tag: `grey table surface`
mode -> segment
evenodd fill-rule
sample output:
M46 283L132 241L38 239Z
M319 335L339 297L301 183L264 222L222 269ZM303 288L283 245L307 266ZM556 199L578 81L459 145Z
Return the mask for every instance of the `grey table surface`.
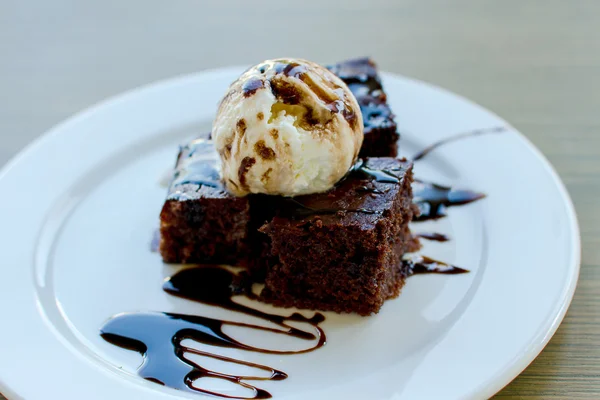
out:
M425 0L267 1L137 0L71 1L0 0L0 164L4 163L28 143L65 118L101 100L137 86L168 77L233 64L248 64L272 57L295 56L325 63L361 55L371 55L383 69L428 81L468 97L504 117L532 140L555 166L573 198L580 221L583 247L582 272L575 298L562 326L541 355L515 380L496 396L502 398L600 398L600 217L596 205L600 192L600 0L503 0Z

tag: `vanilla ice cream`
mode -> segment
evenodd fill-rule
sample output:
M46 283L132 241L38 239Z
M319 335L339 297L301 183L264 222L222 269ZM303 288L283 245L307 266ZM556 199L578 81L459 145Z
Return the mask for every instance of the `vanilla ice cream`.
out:
M228 190L238 196L256 193L290 196L327 191L346 174L356 160L363 141L363 122L359 106L355 98L344 82L324 67L309 61L298 59L277 59L263 62L249 69L233 82L221 103L213 125L212 136L221 159L221 171L223 180Z

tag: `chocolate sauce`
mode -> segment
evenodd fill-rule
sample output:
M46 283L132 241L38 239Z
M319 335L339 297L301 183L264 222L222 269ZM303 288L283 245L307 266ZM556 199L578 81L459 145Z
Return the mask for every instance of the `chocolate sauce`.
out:
M446 208L449 207L467 204L484 198L485 194L475 192L468 190L458 190L429 182L415 180L413 183L414 203L419 207L421 214L417 217L413 218L414 222L438 219L446 216Z
M273 66L276 74L282 74L286 76L292 77L299 78L307 72L307 67L295 62L277 61Z
M403 268L406 268L409 276L419 274L458 274L467 273L471 271L462 268L439 261L425 256L416 255L411 258L402 260Z
M449 241L451 239L446 235L444 234L431 232L427 233L428 232L422 232L424 233L420 233L416 234L417 237L428 240L432 241L445 242Z
M480 129L462 133L447 137L432 144L428 146L424 149L412 157L412 161L417 161L421 159L436 149L445 144L473 136L477 136L485 134L506 132L507 128L503 126L499 126L497 127L484 129Z
M259 78L254 78L245 82L242 87L243 96L247 98L255 94L257 90L258 90L265 87L265 84L263 80Z
M284 333L288 335L302 339L311 340L320 339L319 345L305 351L310 351L322 346L325 342L325 335L317 325L324 320L324 316L318 312L311 318L307 318L298 313L287 316L265 313L256 309L242 305L234 301L232 297L238 295L243 295L251 299L258 298L251 290L252 282L247 274L243 272L235 274L224 268L206 266L186 269L176 274L165 281L163 288L169 294L206 304L220 307L258 317L288 329L286 331L264 328L273 332ZM311 333L286 325L284 321L295 321L308 323L316 327L318 332L317 336ZM296 354L304 351L283 352L273 351L277 354Z
M301 104L301 100L304 94L295 86L284 80L278 79L277 75L283 75L298 79L305 83L310 89L325 105L332 113L340 113L353 128L358 120L357 116L339 85L325 76L321 77L321 83L316 83L308 72L308 66L293 62L289 62L285 60L278 60L273 65L275 76L270 79L271 90L278 100L286 104ZM312 125L325 122L312 117L312 109L307 109L306 119L308 124ZM329 90L323 88L327 86Z
M206 377L222 379L253 390L252 399L266 399L271 397L269 393L246 383L241 380L282 380L288 376L283 372L263 365L255 364L189 348L181 344L184 339L191 339L212 346L243 349L248 351L248 347L223 333L224 321L190 315L153 312L119 314L108 321L101 329L101 337L114 345L143 354L144 360L137 372L144 379L179 390L203 393L222 397L235 398L201 388L197 380ZM252 367L270 372L270 377L244 376L231 375L207 369L185 357L186 352ZM262 329L257 326L249 325L250 329Z
M233 301L233 296L244 295L252 299L256 298L251 289L251 283L245 274L235 274L224 268L203 266L181 271L165 281L163 288L168 293L208 305L215 306L257 317L279 326L281 329L198 316L172 313L146 312L119 314L109 320L101 329L101 335L106 341L123 348L139 352L145 358L137 373L144 379L176 389L201 393L228 398L266 399L272 397L269 393L243 381L258 380L281 380L288 377L285 373L273 368L227 357L207 351L201 351L181 345L183 340L191 339L207 346L229 348L271 354L297 354L312 351L325 345L325 334L318 324L324 320L323 314L317 313L311 318L307 318L297 312L287 316L266 313ZM235 326L282 335L290 336L302 340L317 340L316 344L304 349L295 351L279 351L250 346L233 338L224 332L225 326ZM184 353L191 353L270 372L269 377L233 375L207 369L187 358ZM200 388L203 377L222 379L254 391L253 397L234 397ZM287 320L307 323L315 329L314 333L286 325Z
M414 222L438 219L447 216L446 208L467 204L485 198L484 194L468 190L460 190L416 179L413 183L414 203L419 207L420 215L413 218ZM286 198L283 203L282 214L288 216L295 216L302 217L319 214L333 214L347 212L355 212L367 214L382 214L379 210L364 208L349 209L345 208L313 208L293 198ZM402 170L398 168L382 169L369 168L364 160L359 160L350 173L359 174L378 182L383 183L401 184L401 180L399 172ZM382 190L370 189L365 185L356 190L382 194ZM433 237L428 239L435 240Z

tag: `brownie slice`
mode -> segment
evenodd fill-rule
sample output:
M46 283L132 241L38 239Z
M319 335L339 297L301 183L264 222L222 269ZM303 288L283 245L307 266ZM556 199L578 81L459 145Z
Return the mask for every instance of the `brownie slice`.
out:
M364 316L378 312L384 301L399 294L406 275L401 266L401 258L404 252L414 244L408 226L413 216L412 195L412 163L391 158L372 158L361 162L347 177L328 192L280 200L276 216L260 229L270 237L272 263L266 271L265 287L260 296L262 300L278 306L304 308L340 312L356 312Z
M370 58L361 58L342 62L329 67L328 68L345 82L353 93L360 106L364 123L364 140L359 157L397 157L397 143L399 136L396 131L397 127L393 117L395 117L387 103L387 97L383 89L376 65Z
M174 177L170 185L168 195L160 215L160 238L159 250L166 263L238 263L244 260L248 251L248 225L250 221L249 199L232 196L226 192L220 181L218 156L211 141L198 138L180 149L175 168Z

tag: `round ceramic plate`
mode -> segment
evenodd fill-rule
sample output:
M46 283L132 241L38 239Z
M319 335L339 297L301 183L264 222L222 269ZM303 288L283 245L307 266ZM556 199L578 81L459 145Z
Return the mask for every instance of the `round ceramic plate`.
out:
M436 231L452 237L447 243L424 242L422 253L471 270L463 275L425 275L410 277L400 297L386 302L379 314L368 317L327 313L323 328L329 340L324 347L306 354L283 356L234 351L235 357L286 371L289 379L257 383L276 399L362 399L487 398L507 384L535 358L558 327L572 298L578 276L580 247L575 213L567 192L550 165L526 139L499 117L451 93L407 78L384 74L384 85L399 125L401 155L410 156L435 141L466 131L506 127L504 132L473 137L449 143L414 164L416 177L486 193L486 199L461 207L450 208L446 219L414 225L414 231ZM83 112L42 136L5 167L0 176L2 265L0 352L0 391L10 398L41 399L167 399L203 397L148 382L136 375L141 355L112 345L99 336L99 328L111 316L122 312L149 310L234 318L236 314L167 295L161 288L163 279L178 268L164 265L159 256L148 248L166 192L158 182L174 163L179 144L209 130L218 101L243 68L227 68L174 79L135 90ZM210 380L201 384L231 396L241 389Z

